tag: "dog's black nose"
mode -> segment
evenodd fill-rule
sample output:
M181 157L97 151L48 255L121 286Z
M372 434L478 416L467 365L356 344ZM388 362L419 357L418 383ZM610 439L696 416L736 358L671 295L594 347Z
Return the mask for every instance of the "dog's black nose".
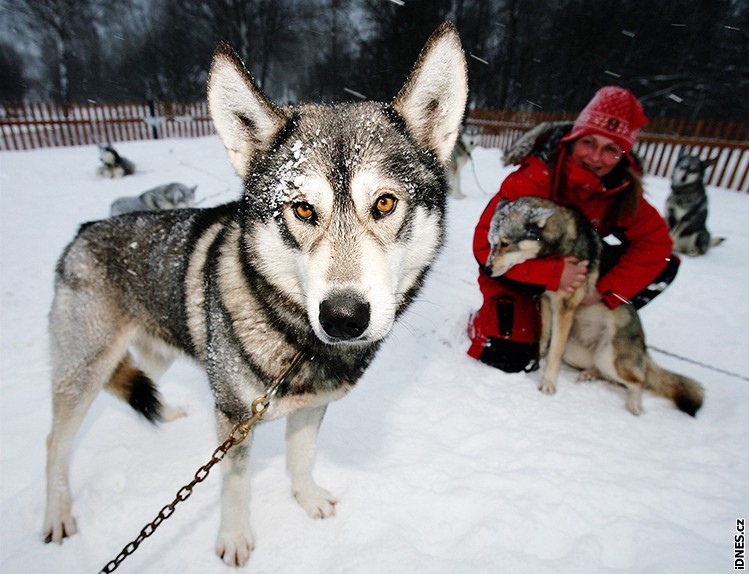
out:
M320 305L319 318L322 328L331 338L343 341L357 338L368 328L370 316L370 305L359 297L356 293L349 291L340 291L322 301Z

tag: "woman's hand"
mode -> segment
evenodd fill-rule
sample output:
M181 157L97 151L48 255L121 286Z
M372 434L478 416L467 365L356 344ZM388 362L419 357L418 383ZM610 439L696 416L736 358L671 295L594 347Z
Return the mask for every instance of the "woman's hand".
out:
M587 277L588 269L588 261L580 261L575 257L564 257L564 268L560 281L559 290L563 290L570 293L583 286ZM596 289L593 292L586 295L582 300L580 305L586 306L601 302L602 296Z
M573 292L584 285L588 270L588 262L584 261L580 262L578 258L570 256L564 258L564 267L559 286L559 291Z

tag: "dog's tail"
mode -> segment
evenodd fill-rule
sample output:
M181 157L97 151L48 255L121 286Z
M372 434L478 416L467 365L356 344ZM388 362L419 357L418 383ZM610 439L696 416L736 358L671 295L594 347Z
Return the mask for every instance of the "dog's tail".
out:
M694 417L702 405L704 397L703 387L697 382L687 377L671 372L660 367L653 361L651 357L647 356L645 387L657 394L673 400L678 409Z
M155 424L164 420L162 404L160 394L154 383L144 372L133 365L130 355L128 354L120 362L104 388L112 394L128 403L136 411L149 421Z

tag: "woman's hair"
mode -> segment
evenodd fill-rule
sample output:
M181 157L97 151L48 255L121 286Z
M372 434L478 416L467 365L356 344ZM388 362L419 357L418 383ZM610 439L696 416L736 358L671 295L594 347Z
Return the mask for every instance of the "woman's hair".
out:
M610 188L616 187L628 179L630 182L626 188L616 195L616 199L613 205L611 216L615 222L620 220L625 217L634 217L637 213L639 206L640 200L643 195L642 178L642 172L640 160L635 156L625 154L615 168L602 179L605 187ZM636 165L630 165L630 156Z

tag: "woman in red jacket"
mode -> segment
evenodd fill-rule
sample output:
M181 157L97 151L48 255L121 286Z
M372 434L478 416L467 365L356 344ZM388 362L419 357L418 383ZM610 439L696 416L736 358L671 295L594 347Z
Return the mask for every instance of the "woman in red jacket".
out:
M497 195L489 202L475 230L473 248L479 267L479 286L484 298L483 306L471 317L469 332L472 342L468 355L507 372L530 371L538 368L540 320L538 296L546 290L573 290L582 285L587 271L583 261L555 256L527 261L514 267L500 278L491 278L483 270L489 254L488 229L497 204L503 197L511 201L522 196L541 196L581 210L602 238L615 238L606 240L597 289L582 302L588 305L601 301L611 308L623 303L642 307L673 280L680 262L672 252L672 242L666 222L643 197L641 182L642 168L631 150L640 128L647 122L640 102L625 88L610 86L599 90L580 114L574 124L544 123L525 134L506 155L504 163L517 163L520 167L504 180Z

